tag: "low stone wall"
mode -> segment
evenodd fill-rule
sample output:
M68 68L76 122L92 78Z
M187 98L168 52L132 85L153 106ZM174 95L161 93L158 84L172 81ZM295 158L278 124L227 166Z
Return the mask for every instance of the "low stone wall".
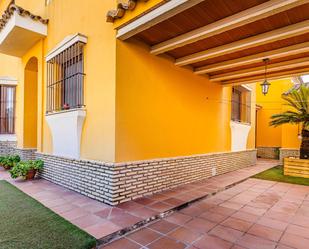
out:
M2 156L10 154L15 154L20 156L22 160L33 160L36 158L35 151L36 153L36 149L23 149L17 148L17 142L15 141L0 141L0 155Z
M280 153L280 148L278 147L257 147L257 156L258 158L273 159L279 159Z
M36 153L36 158L44 160L44 169L40 176L45 179L73 190L84 195L111 205L118 204L113 198L118 195L114 193L114 186L115 174L114 165L96 161L80 160L71 159L42 153Z
M5 155L14 153L15 149L17 145L17 142L15 141L0 141L0 156L4 156Z
M248 151L207 154L181 157L122 163L105 163L96 161L78 160L71 159L40 153L36 153L36 157L45 161L44 171L40 175L46 179L90 197L112 205L114 205L145 195L157 192L175 187L179 185L208 178L212 176L229 172L238 169L250 166L256 164L256 150L248 150Z
M293 157L298 158L300 154L299 153L299 149L283 148L281 148L280 151L280 162L283 163L283 159L287 157Z

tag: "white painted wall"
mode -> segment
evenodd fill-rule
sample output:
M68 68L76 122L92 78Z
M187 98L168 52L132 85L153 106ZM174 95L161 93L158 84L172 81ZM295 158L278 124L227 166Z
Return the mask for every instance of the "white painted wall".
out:
M70 110L46 115L46 120L50 128L52 136L53 142L53 154L58 156L62 156L76 159L80 158L80 146L82 129L84 121L86 114L86 110Z
M251 125L237 122L232 121L230 122L231 132L231 151L242 151L247 149L247 143L249 132L251 128Z

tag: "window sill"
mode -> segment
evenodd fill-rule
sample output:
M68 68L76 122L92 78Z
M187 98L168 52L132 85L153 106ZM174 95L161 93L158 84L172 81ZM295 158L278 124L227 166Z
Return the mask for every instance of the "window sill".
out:
M239 121L231 120L231 123L234 123L244 125L251 126L251 123L243 122L244 121Z
M0 141L5 141L10 142L8 141L15 142L17 141L17 137L16 134L0 134Z
M74 108L66 110L56 111L48 113L45 114L45 116L59 115L65 113L74 112L81 111L85 111L87 110L83 107L79 108Z

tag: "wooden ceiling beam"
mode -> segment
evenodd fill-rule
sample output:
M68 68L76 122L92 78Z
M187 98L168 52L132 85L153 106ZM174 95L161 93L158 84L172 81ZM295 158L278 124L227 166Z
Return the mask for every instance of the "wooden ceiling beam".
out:
M221 81L250 76L254 75L263 74L265 70L265 66L258 66L260 67L249 68L237 71L221 74L216 75L209 77L210 82L211 81ZM267 72L269 73L277 71L285 70L302 67L309 66L309 57L303 57L305 58L300 58L292 60L276 63L268 65Z
M287 10L303 4L309 3L309 0L271 0L256 6L220 20L205 26L176 37L153 46L151 49L151 53L157 55L194 42L228 31L233 29L253 22L276 14Z
M164 3L158 7L150 11L144 15L123 26L118 29L116 37L121 40L125 40L163 21L168 19L173 16L186 10L206 0L169 0Z
M211 64L206 66L200 67L195 69L194 73L197 74L205 74L222 70L230 69L236 67L248 65L259 62L266 58L272 59L276 59L285 57L293 55L301 54L307 52L309 52L309 42L306 42L294 45L285 47L278 49L260 53L252 55L231 60L224 61L219 63Z
M273 80L285 78L297 77L301 75L308 74L309 74L309 67L305 67L305 68L289 70L274 73L266 75L268 80ZM263 81L264 79L264 75L260 75L258 76L248 77L236 79L229 80L223 81L221 81L222 86L223 85L232 85L249 84L258 83Z
M281 28L277 29L264 33L251 37L213 48L176 59L175 64L179 66L183 66L198 62L212 58L247 49L262 45L276 41L300 35L309 32L309 20L301 22Z

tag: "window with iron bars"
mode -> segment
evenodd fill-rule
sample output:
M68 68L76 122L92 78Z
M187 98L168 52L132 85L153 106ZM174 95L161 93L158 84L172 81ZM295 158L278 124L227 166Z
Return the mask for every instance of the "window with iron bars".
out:
M232 90L232 103L231 120L233 121L250 124L251 122L251 92L247 90L245 90L240 87L233 87Z
M77 42L65 50L48 61L47 62L47 113L57 112L59 111L80 108L84 106L84 60L84 43L80 42Z
M14 86L0 85L0 134L14 134L15 132L15 111L16 87Z

